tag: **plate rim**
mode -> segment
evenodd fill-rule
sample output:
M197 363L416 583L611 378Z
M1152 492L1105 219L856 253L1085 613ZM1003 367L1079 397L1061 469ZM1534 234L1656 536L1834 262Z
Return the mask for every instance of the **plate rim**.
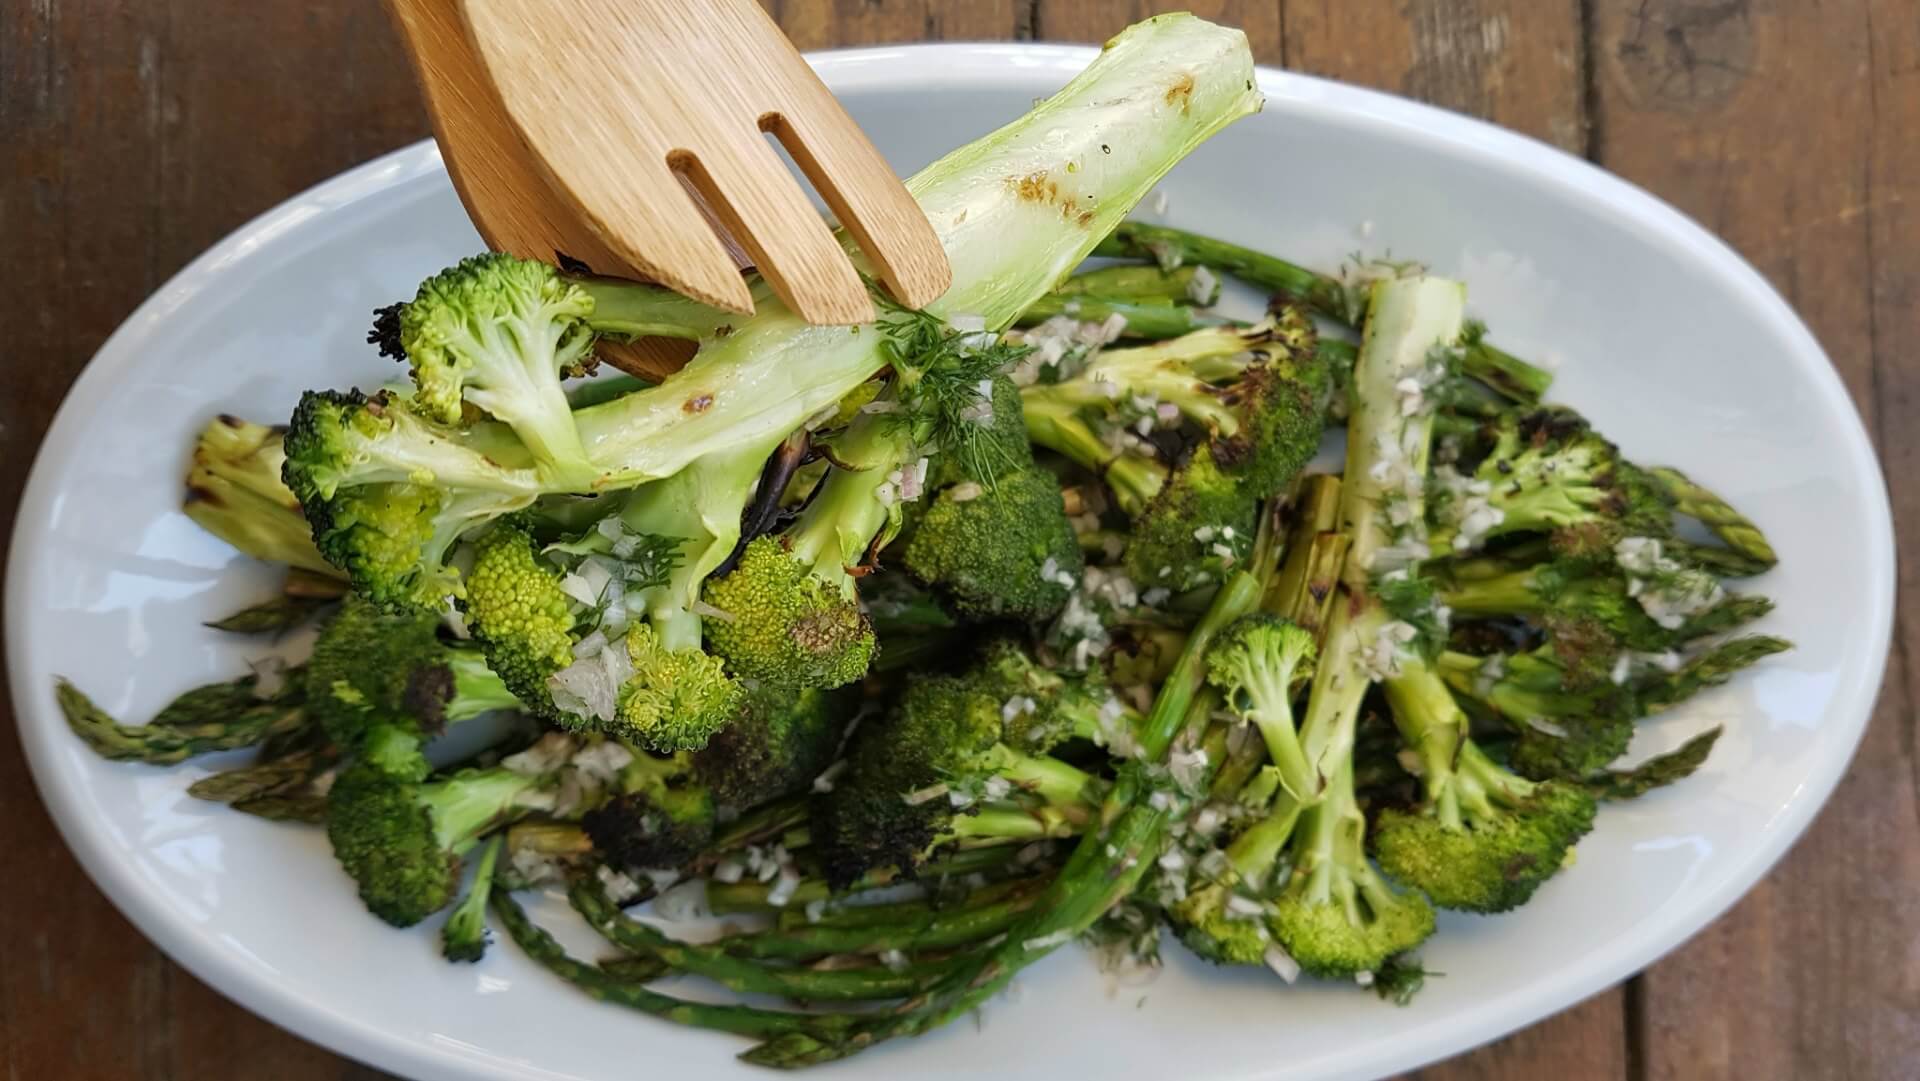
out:
M1447 147L1587 199L1673 239L1685 241L1772 318L1771 332L1842 418L1843 451L1865 487L1868 529L1862 539L1869 582L1885 582L1868 600L1868 655L1851 686L1838 686L1833 742L1747 863L1712 890L1681 903L1658 923L1616 939L1609 950L1524 988L1488 998L1461 1011L1445 1026L1432 1026L1316 1060L1312 1077L1367 1077L1437 1061L1521 1029L1607 989L1688 941L1751 890L1801 837L1843 778L1864 736L1886 673L1897 579L1892 512L1882 469L1861 416L1827 354L1783 296L1724 241L1661 199L1600 167L1524 135L1469 117L1365 88L1262 66L1256 76L1265 94L1393 130L1397 139ZM281 252L275 241L312 218L445 173L438 147L429 137L334 175L249 220L187 264L128 315L88 361L58 407L35 453L9 542L5 608L6 656L16 719L33 783L63 840L95 885L140 933L193 975L250 1012L336 1053L409 1075L517 1081L552 1075L535 1065L479 1060L338 1015L290 982L276 982L212 947L208 936L145 899L137 877L116 861L98 833L81 828L86 818L70 790L54 787L54 739L65 733L42 673L29 671L24 591L38 524L48 519L54 492L45 467L53 444L70 440L88 406L104 395L116 374L139 361L141 340L191 297L265 251ZM1097 51L1098 46L1024 42L892 44L809 53L806 57L835 90L896 83L913 69L937 72L936 82L994 83L1003 79L1008 60L1075 74ZM1289 1072L1277 1068L1238 1075L1277 1081Z

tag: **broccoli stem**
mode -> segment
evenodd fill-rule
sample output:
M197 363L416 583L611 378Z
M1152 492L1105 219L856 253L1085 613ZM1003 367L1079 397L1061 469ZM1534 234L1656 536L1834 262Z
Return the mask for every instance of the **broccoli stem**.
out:
M1120 264L1076 273L1058 285L1052 296L1093 296L1151 303L1210 306L1219 300L1220 287L1217 280L1206 296L1194 296L1194 281L1198 266L1184 265L1170 270L1154 265Z
M1526 616L1544 614L1550 607L1538 591L1534 567L1494 576L1461 580L1441 593L1441 600L1458 614L1468 616Z
M660 286L608 277L581 276L567 279L593 299L593 308L587 320L597 334L627 341L643 337L662 337L690 340L705 339L742 318L736 314L711 307Z
M1343 571L1349 586L1363 590L1372 574L1391 568L1374 566L1380 552L1402 541L1413 545L1425 518L1423 500L1431 442L1431 411L1403 408L1402 381L1419 378L1428 368L1435 350L1449 347L1460 336L1466 289L1458 282L1435 277L1379 281L1373 286L1362 346L1353 377L1342 500L1342 529L1353 538Z
M815 578L839 588L843 596L854 596L854 580L848 569L864 565L869 552L884 547L898 530L902 515L898 501L881 498L892 472L913 467L914 443L912 427L887 414L862 414L832 446L832 458L841 468L835 468L797 522L784 533L792 557L810 567Z
M488 841L480 859L468 895L458 904L441 929L443 954L449 961L476 963L483 956L487 943L486 911L493 884L494 870L503 841L501 836L495 835Z
M484 655L476 649L458 648L446 650L446 662L453 675L453 693L445 707L445 717L448 722L464 721L491 711L519 709L522 703L487 664Z
M491 900L495 912L517 945L538 963L597 999L695 1027L718 1030L764 1040L790 1034L804 1034L813 1039L833 1039L845 1033L852 1025L852 1015L800 1014L735 1005L714 1005L673 998L606 974L594 966L571 957L549 933L534 924L508 890L494 890Z
M1051 294L1036 301L1022 313L1016 324L1024 327L1036 325L1056 316L1065 315L1082 322L1101 324L1116 314L1126 322L1121 334L1126 337L1154 340L1172 339L1218 323L1219 319L1197 313L1193 308L1168 302L1153 303L1108 296L1084 294L1068 295Z
M1420 773L1437 820L1448 829L1461 829L1464 823L1462 803L1477 798L1482 805L1485 799L1469 792L1474 786L1462 759L1469 748L1478 754L1468 739L1469 721L1438 674L1421 660L1404 661L1400 675L1387 679L1385 689L1395 724L1407 746L1413 750L1421 765ZM1449 778L1452 783L1440 784L1441 778Z
M431 818L439 846L457 856L464 853L487 833L524 813L523 798L547 785L550 779L542 775L524 775L502 768L461 771L443 780L419 785L416 796Z
M1083 418L1066 393L1054 393L1061 384L1023 388L1022 409L1030 440L1037 445L1053 451L1106 480L1121 510L1131 517L1140 513L1158 494L1166 482L1167 468L1159 462L1124 454L1107 445Z
M1168 227L1128 221L1122 224L1093 250L1097 256L1151 260L1161 263L1197 263L1221 270L1250 283L1297 300L1323 316L1358 330L1370 317L1370 299L1365 291L1282 259L1227 242ZM1479 343L1468 349L1461 369L1518 403L1537 404L1553 380L1553 374L1488 344Z
M1027 808L995 806L982 809L975 814L954 816L945 835L956 840L963 849L970 846L996 845L1075 836L1086 823L1088 811L1072 812L1053 807Z
M673 971L705 977L739 993L775 994L793 1000L830 1001L883 999L908 996L945 973L947 965L919 965L916 971L896 973L882 966L837 970L772 966L731 953L719 947L680 942L652 926L626 916L609 900L599 882L581 875L571 885L568 896L575 910L615 947L662 963Z

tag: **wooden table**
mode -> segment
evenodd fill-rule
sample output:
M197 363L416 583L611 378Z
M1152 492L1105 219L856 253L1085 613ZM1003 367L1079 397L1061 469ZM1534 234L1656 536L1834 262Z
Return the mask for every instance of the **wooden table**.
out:
M767 0L801 48L929 39L1033 38L1096 41L1157 7L1183 7L1246 27L1261 61L1380 87L1488 118L1589 158L1668 199L1732 242L1795 303L1835 360L1884 456L1902 529L1920 532L1920 16L1920 0L1199 0L1186 5L1119 0ZM183 263L252 215L343 169L426 134L407 70L377 0L12 0L0 10L0 344L9 384L0 398L0 504L8 530L32 454L66 388L115 325ZM1874 723L1850 775L1804 841L1733 913L1645 974L1518 1035L1424 1072L1421 1077L1570 1081L1742 1078L1747 1081L1920 1078L1920 812L1914 712L1920 642L1908 636L1920 590L1910 561L1894 655ZM379 1077L255 1019L188 976L135 933L81 874L34 796L9 722L0 731L0 1077L30 1081L77 1078L245 1081Z

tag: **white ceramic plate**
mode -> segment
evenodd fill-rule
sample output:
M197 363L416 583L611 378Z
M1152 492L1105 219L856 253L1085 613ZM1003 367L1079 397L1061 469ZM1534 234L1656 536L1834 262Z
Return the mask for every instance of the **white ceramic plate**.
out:
M1678 788L1605 812L1577 862L1521 913L1498 919L1445 918L1424 956L1443 973L1409 1009L1394 1009L1348 987L1283 987L1265 971L1214 971L1169 947L1169 966L1150 986L1111 988L1079 951L1066 950L1020 977L1020 998L924 1039L896 1043L832 1068L834 1076L956 1078L990 1069L1000 1078L1364 1078L1415 1066L1511 1031L1615 983L1675 946L1735 902L1798 837L1847 766L1879 684L1889 636L1893 545L1881 476L1856 414L1817 344L1778 296L1723 244L1653 198L1570 157L1480 123L1369 92L1263 70L1267 109L1209 143L1166 182L1169 221L1328 267L1356 249L1419 257L1470 282L1472 303L1510 349L1564 362L1558 389L1640 460L1680 464L1754 515L1779 548L1783 567L1761 583L1780 605L1765 628L1797 639L1798 650L1650 725L1637 751L1669 746L1714 722L1729 729L1705 771ZM203 764L165 770L100 762L66 732L51 700L53 674L66 674L118 715L143 718L182 688L240 673L245 645L199 626L269 589L270 577L201 532L176 509L189 435L216 410L277 420L306 386L372 385L397 373L362 342L370 311L478 245L431 145L417 145L354 170L286 203L218 244L143 305L101 350L60 411L30 481L12 547L5 630L17 712L38 785L65 837L99 885L144 932L195 974L265 1017L350 1056L417 1078L570 1079L745 1075L731 1038L677 1028L586 999L503 945L476 968L441 962L431 926L396 932L365 916L317 831L275 827L184 796ZM1091 49L1011 45L881 49L816 56L818 69L903 173L1018 114L1086 64Z

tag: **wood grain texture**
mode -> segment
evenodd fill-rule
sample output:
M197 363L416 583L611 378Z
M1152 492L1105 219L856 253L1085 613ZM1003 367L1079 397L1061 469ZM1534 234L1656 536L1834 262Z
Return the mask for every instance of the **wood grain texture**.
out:
M1050 38L1098 41L1140 15L1181 6L1246 26L1260 59L1424 98L1505 124L1596 159L1695 214L1755 261L1812 323L1875 429L1902 531L1920 523L1920 206L1920 0L1360 0L762 0L801 48L932 39ZM9 528L31 455L68 384L113 327L173 270L248 217L334 172L420 137L427 130L409 74L378 0L312 0L299 6L228 0L29 0L0 8L0 231L20 269L0 295L10 385L0 400L0 528ZM1639 979L1498 1043L1420 1072L1421 1081L1687 1081L1722 1078L1892 1081L1920 1076L1920 816L1914 694L1920 567L1907 563L1896 652L1868 743L1828 810L1776 873L1733 913ZM232 1005L161 957L92 888L56 836L26 778L5 699L0 705L0 880L9 883L0 935L0 1079L365 1080L383 1076L305 1044Z
M1920 217L1909 203L1920 199L1920 6L1909 0L1831 0L1821 3L1603 0L1595 8L1596 150L1600 163L1676 203L1751 259L1808 321L1858 402L1883 455L1900 530L1920 529L1916 408L1920 403L1920 260ZM1895 651L1874 719L1852 770L1812 829L1762 884L1727 916L1641 978L1629 1005L1640 1076L1656 1081L1710 1077L1871 1079L1920 1077L1920 803L1916 801L1914 648L1916 568L1905 561Z

